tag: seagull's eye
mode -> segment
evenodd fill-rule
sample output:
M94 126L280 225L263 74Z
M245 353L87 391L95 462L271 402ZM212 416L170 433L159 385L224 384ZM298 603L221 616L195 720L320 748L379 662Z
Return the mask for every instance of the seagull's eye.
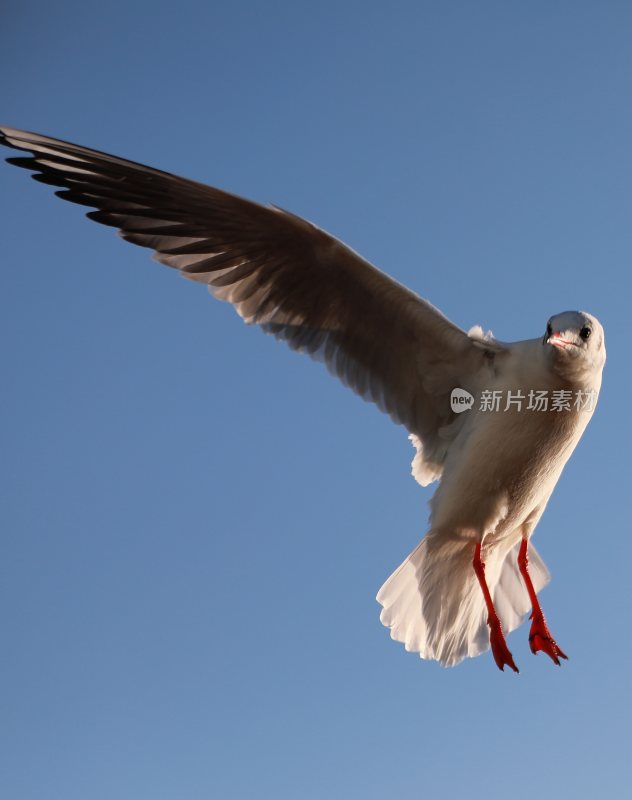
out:
M580 336L584 341L588 340L592 332L591 328L584 326L580 331Z

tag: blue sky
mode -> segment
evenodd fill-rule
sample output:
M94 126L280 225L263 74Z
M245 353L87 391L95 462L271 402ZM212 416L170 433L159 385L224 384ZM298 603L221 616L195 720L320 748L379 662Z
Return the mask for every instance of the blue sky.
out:
M2 497L1 793L16 800L119 800L287 798L486 797L622 796L632 777L629 757L630 409L629 340L632 250L632 8L625 2L395 2L73 2L8 1L3 7L0 31L2 122L103 149L293 210L332 232L467 328L479 322L505 340L539 336L552 312L581 307L599 316L606 330L609 357L599 406L540 523L535 540L554 577L541 599L552 630L571 660L558 669L543 655L531 656L524 626L508 638L521 675L499 673L489 654L447 670L406 653L379 623L375 591L425 532L430 495L408 476L412 450L404 432L330 378L324 369L242 324L231 309L98 226L19 170L1 166L1 203Z

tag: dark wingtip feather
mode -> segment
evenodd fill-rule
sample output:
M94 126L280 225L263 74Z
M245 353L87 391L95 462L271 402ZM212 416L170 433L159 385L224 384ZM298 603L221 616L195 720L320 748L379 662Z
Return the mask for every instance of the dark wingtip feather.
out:
M35 158L31 157L10 157L6 159L7 163L20 167L30 169L37 169L37 164ZM6 145L11 147L13 145Z
M101 224L103 224L112 227L120 228L120 221L112 218L112 217L108 212L104 212L100 210L97 210L86 213L86 217ZM98 202L94 202L90 204L84 201L83 205L91 205L98 208Z
M66 185L64 177L54 173L47 172L43 173L38 173L31 176L34 180L48 185L57 186L64 186ZM41 168L36 162L30 169L36 169ZM20 166L26 166L25 164Z
M69 189L62 189L53 193L61 199L76 204L94 208L98 207L98 201L91 197L86 197ZM52 184L55 185L62 185L60 184Z

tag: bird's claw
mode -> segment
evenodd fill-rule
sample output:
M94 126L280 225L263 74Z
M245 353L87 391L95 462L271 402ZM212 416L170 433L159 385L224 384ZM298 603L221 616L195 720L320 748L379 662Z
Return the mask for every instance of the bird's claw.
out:
M552 636L542 614L533 613L531 616L532 622L529 637L529 641L532 653L536 654L540 651L544 652L560 667L560 658L568 660L568 656L561 649Z
M504 665L509 666L514 672L519 673L519 671L515 664L511 653L508 648L501 626L500 621L498 617L489 617L488 624L490 628L490 642L493 655L496 664L501 671L504 671Z

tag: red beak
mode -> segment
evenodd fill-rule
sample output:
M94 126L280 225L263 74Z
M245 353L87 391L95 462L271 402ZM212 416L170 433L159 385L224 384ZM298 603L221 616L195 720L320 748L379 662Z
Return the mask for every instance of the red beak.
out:
M561 332L553 332L547 341L552 345L564 349L568 346L574 345L574 343L569 341L562 338Z

